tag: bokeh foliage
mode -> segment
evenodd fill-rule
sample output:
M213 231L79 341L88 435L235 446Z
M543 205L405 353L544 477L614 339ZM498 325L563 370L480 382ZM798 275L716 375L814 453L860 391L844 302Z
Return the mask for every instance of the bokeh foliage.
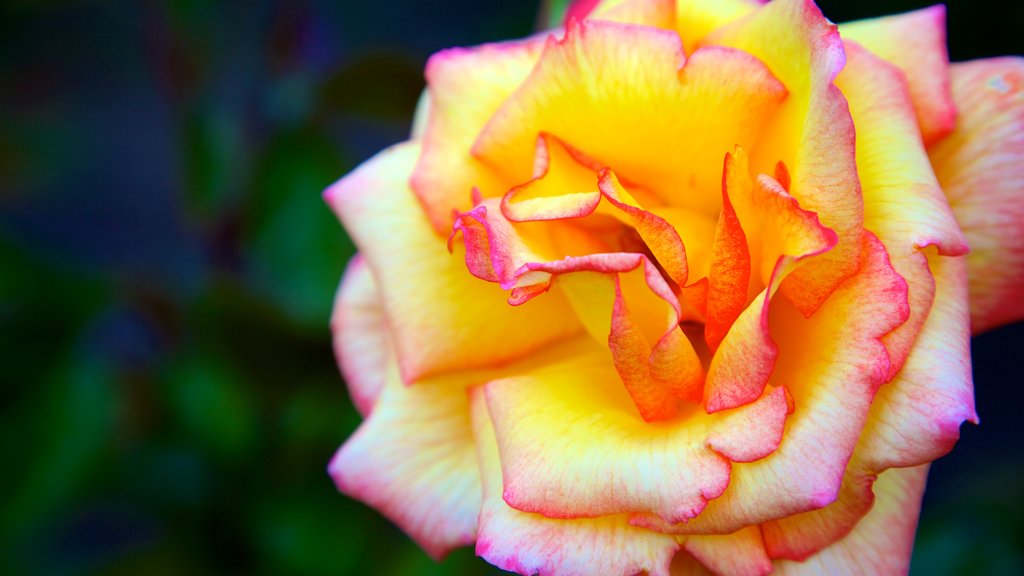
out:
M533 2L345 2L53 0L18 0L0 6L0 450L0 574L496 574L467 548L436 564L376 512L336 493L325 471L327 460L359 422L334 365L326 323L337 281L354 248L319 197L322 189L376 151L406 137L427 56L440 48L522 36L556 17L563 0L540 7ZM982 338L975 345L982 427L965 429L962 445L935 467L914 564L919 574L1024 573L1023 438L1015 409L1023 404L1020 369L1011 360L1024 340L1021 328L1008 328ZM952 51L959 59L1020 51L1021 8L962 1L950 7ZM922 2L822 3L836 21L922 6Z

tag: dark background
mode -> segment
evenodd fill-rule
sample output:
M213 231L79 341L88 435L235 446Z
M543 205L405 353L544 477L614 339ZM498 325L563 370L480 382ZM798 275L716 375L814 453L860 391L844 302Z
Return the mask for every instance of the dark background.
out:
M334 365L327 324L334 289L353 247L319 197L322 189L375 152L406 137L427 56L438 49L527 35L543 19L535 2L426 1L174 2L6 0L0 8L0 463L0 574L480 574L494 572L465 548L437 565L373 510L336 493L325 471L328 458L359 422ZM915 574L1024 574L1024 372L1020 367L1024 328L999 329L974 341L979 426L966 425L955 452L934 465L914 559ZM975 0L951 4L949 37L953 60L1022 52L1022 4ZM920 7L925 2L822 2L826 15L837 22Z

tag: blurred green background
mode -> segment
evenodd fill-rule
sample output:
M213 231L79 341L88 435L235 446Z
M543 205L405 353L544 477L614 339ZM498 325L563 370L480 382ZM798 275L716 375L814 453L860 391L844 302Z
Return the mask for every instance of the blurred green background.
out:
M0 574L495 574L467 548L436 564L373 510L337 494L325 471L328 458L360 422L335 368L327 328L332 296L353 246L319 197L323 188L380 149L406 137L427 56L440 48L524 36L546 19L538 3L455 0L367 2L7 0L0 7L0 459ZM1019 425L1024 379L1019 363L1024 330L1011 326L975 340L980 427L967 426L955 452L934 466L914 560L915 574L1024 574L1024 429ZM955 60L1021 52L1022 5L977 0L950 5L950 45ZM926 6L926 2L822 2L826 15L838 21Z

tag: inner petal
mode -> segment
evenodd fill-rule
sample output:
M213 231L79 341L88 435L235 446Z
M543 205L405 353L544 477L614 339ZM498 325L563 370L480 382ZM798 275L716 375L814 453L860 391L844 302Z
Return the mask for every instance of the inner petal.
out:
M521 180L531 173L536 134L543 132L553 134L566 142L585 143L588 154L605 165L614 167L622 178L656 192L667 204L687 206L715 215L720 207L721 158L736 145L753 146L763 126L786 96L786 90L756 58L737 50L715 47L699 50L686 59L677 32L598 21L586 21L580 24L570 22L563 40L549 39L541 58L528 79L493 116L475 142L472 153L511 180Z

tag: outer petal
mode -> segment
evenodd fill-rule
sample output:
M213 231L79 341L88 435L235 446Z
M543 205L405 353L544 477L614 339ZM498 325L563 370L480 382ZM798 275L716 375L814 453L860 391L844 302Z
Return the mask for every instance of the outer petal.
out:
M930 310L934 291L934 283L922 247L935 246L942 255L964 255L967 251L967 244L932 170L920 139L903 76L898 70L853 42L847 42L847 65L836 81L850 102L851 112L857 127L857 161L864 197L865 227L877 234L888 249L894 267L910 284L911 317L909 321L885 338L891 357L890 377L902 366Z
M978 422L975 411L971 370L969 316L966 297L967 283L965 258L932 257L937 290L934 304L907 362L894 380L881 388L872 407L871 413L857 450L869 470L877 471L893 467L907 467L927 463L947 453L959 438L959 428L964 420Z
M406 181L418 154L419 144L407 143L383 151L327 190L324 197L342 220L374 275L386 310L402 376L407 383L429 375L468 368L499 365L530 353L551 342L578 332L580 328L560 296L538 299L525 308L512 308L506 304L506 295L499 287L476 279L467 272L462 258L448 254L443 240L435 235Z
M479 533L476 549L477 554L498 567L525 575L589 576L597 569L606 574L632 575L641 572L655 576L667 574L670 560L678 545L673 537L655 533L628 525L628 516L621 515L590 519L554 519L513 509L502 500L502 469L495 434L481 388L472 389L472 413L483 483L484 497L479 519Z
M464 382L452 379L404 387L392 363L385 387L370 416L336 454L329 465L329 471L339 490L374 507L399 526L433 557L439 558L453 548L471 543L476 537L477 516L481 500L481 489Z
M333 345L336 357L354 403L361 414L365 416L370 413L384 385L389 362L393 362L393 354L384 309L372 275L363 258L357 254L349 262L336 296L331 319L331 330L334 336Z
M481 128L530 72L543 46L543 38L530 38L522 41L488 44L473 48L455 48L442 51L431 57L426 66L427 91L429 95L424 105L429 107L423 131L423 147L412 178L412 185L437 233L446 235L450 231L452 209L466 209L470 203L470 192L474 186L489 190L504 191L494 174L468 153Z
M1001 58L954 64L951 69L953 95L960 112L956 129L951 135L929 149L932 163L971 248L968 261L972 330L976 333L1024 318L1024 243L1024 138L1024 58Z
M750 148L766 120L785 97L785 90L754 57L735 50L716 48L697 51L686 60L676 32L598 21L570 24L562 41L550 39L533 73L491 119L475 144L472 152L512 180L524 181L530 174L536 137L541 131L550 133L602 164L611 167L622 181L638 184L664 198L714 214L720 208L720 159L737 144Z
M937 141L954 129L957 111L950 91L949 64L946 46L946 9L942 4L903 14L841 24L840 31L843 37L858 42L902 71L908 83L910 96L922 138L926 144Z
M870 512L857 525L849 535L801 563L789 561L778 561L775 566L777 573L783 575L852 574L876 574L880 576L892 576L906 574L909 570L910 559L928 467L924 465L914 468L888 470L880 475L875 485L876 500Z

